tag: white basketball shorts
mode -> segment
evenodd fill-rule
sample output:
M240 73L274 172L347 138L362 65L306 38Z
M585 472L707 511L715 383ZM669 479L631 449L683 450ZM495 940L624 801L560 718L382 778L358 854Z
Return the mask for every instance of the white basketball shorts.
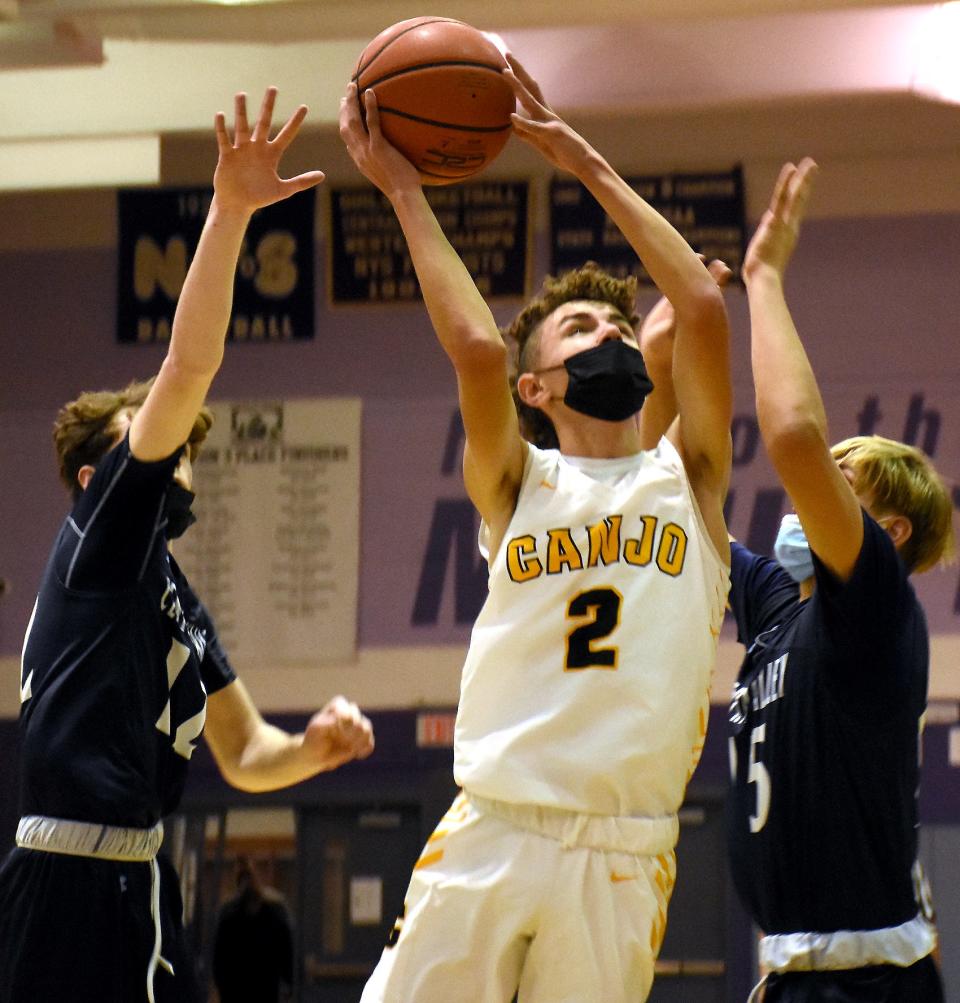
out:
M401 916L375 970L365 988L360 1003L509 1003L519 988L519 1003L638 1003L646 999L653 980L654 964L665 931L667 907L675 878L676 816L659 819L629 819L580 815L548 809L490 802L460 794L434 831L415 866Z

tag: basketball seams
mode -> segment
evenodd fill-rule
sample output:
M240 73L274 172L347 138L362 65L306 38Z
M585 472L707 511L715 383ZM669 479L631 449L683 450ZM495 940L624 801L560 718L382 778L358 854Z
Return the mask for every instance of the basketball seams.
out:
M359 84L359 78L380 55L395 42L410 32L426 25L441 23L464 24L456 19L440 18L431 18L418 21L416 24L412 24L389 39L372 55L366 64L362 64L363 52L352 80Z
M497 133L511 128L511 121L502 125L488 126L480 126L461 124L422 117L397 109L387 106L378 106L381 114L391 114L412 121L427 125L467 132L488 133Z
M472 60L435 60L428 62L423 62L390 72L368 83L363 84L362 89L358 82L358 90L365 90L373 88L388 81L407 74L423 70L446 68L471 68L483 71L488 71L500 76L506 64L502 67Z

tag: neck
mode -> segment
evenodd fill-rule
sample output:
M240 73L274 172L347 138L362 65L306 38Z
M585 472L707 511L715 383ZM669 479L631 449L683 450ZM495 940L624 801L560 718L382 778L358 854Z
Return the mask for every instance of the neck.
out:
M812 576L799 583L799 599L803 601L808 599L813 595L816 579Z
M549 415L557 433L560 452L566 455L594 458L615 458L639 453L643 448L640 433L639 413L621 422L610 422L582 415L562 405L558 412Z

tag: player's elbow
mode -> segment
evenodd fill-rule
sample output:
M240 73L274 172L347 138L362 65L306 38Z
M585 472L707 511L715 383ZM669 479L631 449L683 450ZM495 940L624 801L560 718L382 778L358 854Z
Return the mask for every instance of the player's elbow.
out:
M691 292L686 305L685 311L687 323L699 330L709 331L726 335L728 326L726 309L722 291L707 273L705 281L699 283Z
M223 348L205 354L179 350L172 344L162 364L162 369L171 382L187 391L194 392L199 386L204 392L212 382L223 360Z
M494 340L484 332L469 330L456 339L455 347L450 352L451 359L458 374L467 376L476 375L486 375L492 372L507 372L508 354L505 344L498 338Z
M217 764L220 772L225 782L235 789L247 793L261 793L273 789L272 785L265 779L254 763L248 761L251 757L246 752L227 758L217 758Z
M243 771L235 771L225 772L221 769L221 773L225 781L233 788L242 792L254 794L263 793L275 789L270 785L259 781L255 775L246 773Z
M807 457L821 454L827 447L825 431L816 415L797 409L769 411L758 407L758 416L761 434L765 448L772 463L778 469L784 464L794 465Z

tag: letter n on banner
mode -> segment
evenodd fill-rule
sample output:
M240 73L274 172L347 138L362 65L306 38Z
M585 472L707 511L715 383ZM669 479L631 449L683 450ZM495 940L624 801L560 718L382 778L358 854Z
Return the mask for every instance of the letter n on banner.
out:
M118 190L118 256L117 340L122 343L158 343L170 339L174 312L190 262L195 252L213 193L209 188L166 188ZM234 301L226 340L254 342L308 340L314 338L314 236L315 192L311 189L256 212L249 223L240 254L234 284Z

